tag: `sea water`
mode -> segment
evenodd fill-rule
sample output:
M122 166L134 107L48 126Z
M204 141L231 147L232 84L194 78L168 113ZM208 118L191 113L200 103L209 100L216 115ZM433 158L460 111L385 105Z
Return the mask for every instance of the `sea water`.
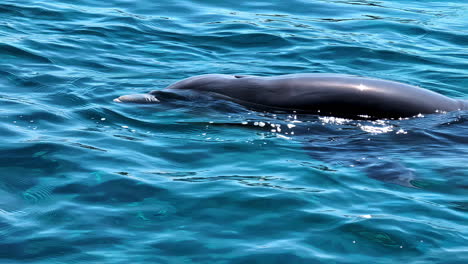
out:
M400 120L349 120L332 117L254 111L232 103L220 101L187 101L156 105L123 105L111 101L119 95L161 89L182 78L206 73L247 74L266 76L296 73L344 73L392 80L419 86L455 98L468 98L468 5L463 1L376 1L354 0L276 1L62 0L1 0L0 9L0 263L403 263L466 263L468 258L468 113L462 111L421 116Z

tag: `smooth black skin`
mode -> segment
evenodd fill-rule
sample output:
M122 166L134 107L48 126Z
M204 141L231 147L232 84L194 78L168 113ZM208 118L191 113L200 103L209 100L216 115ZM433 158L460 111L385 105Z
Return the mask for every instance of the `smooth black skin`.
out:
M214 97L232 101L255 109L291 111L341 117L399 118L415 116L419 114L427 114L460 110L468 110L468 101L453 99L425 89L397 82L349 75L335 74L296 74L267 77L239 75L207 74L188 78L175 83L161 91L191 90L209 94ZM160 91L153 91L147 94L121 96L113 101L119 102L146 103L158 103L156 96Z

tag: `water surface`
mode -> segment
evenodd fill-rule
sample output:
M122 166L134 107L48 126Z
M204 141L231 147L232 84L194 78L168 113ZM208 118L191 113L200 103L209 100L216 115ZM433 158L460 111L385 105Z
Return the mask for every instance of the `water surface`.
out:
M116 104L111 100L119 95L161 89L177 80L194 75L212 73L269 75L324 72L361 75L398 81L423 87L452 97L468 98L468 6L462 1L366 1L362 0L282 1L107 1L85 0L71 1L5 0L0 3L0 169L0 263L398 263L464 263L468 257L468 165L467 111L389 121L355 121L326 117L256 112L228 102L182 102L169 105L143 106Z

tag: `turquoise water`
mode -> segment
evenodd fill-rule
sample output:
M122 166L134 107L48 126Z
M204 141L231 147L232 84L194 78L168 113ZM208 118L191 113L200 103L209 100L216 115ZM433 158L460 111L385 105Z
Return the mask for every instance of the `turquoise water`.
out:
M313 72L329 72L370 76L413 84L453 97L468 98L468 5L460 1L366 1L362 0L282 1L127 1L67 0L61 1L3 0L0 4L0 169L0 263L401 263L465 263L468 258L468 112L458 112L392 121L356 121L325 117L256 112L228 102L175 102L169 105L139 106L113 103L112 99L120 95L160 89L182 78L207 73L270 75Z

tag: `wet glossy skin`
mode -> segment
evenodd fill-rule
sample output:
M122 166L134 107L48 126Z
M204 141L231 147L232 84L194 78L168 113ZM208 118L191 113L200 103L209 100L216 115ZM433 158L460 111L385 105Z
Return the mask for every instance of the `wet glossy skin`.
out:
M208 74L188 78L175 83L164 89L168 91L187 90L202 92L217 98L233 101L251 108L266 110L286 110L343 117L369 116L376 118L390 118L407 117L424 114L468 109L467 101L452 99L440 94L414 86L396 82L349 75L333 74L297 74L269 77ZM158 103L157 97L158 91L154 91L147 94L122 96L116 99L117 102L149 103Z

